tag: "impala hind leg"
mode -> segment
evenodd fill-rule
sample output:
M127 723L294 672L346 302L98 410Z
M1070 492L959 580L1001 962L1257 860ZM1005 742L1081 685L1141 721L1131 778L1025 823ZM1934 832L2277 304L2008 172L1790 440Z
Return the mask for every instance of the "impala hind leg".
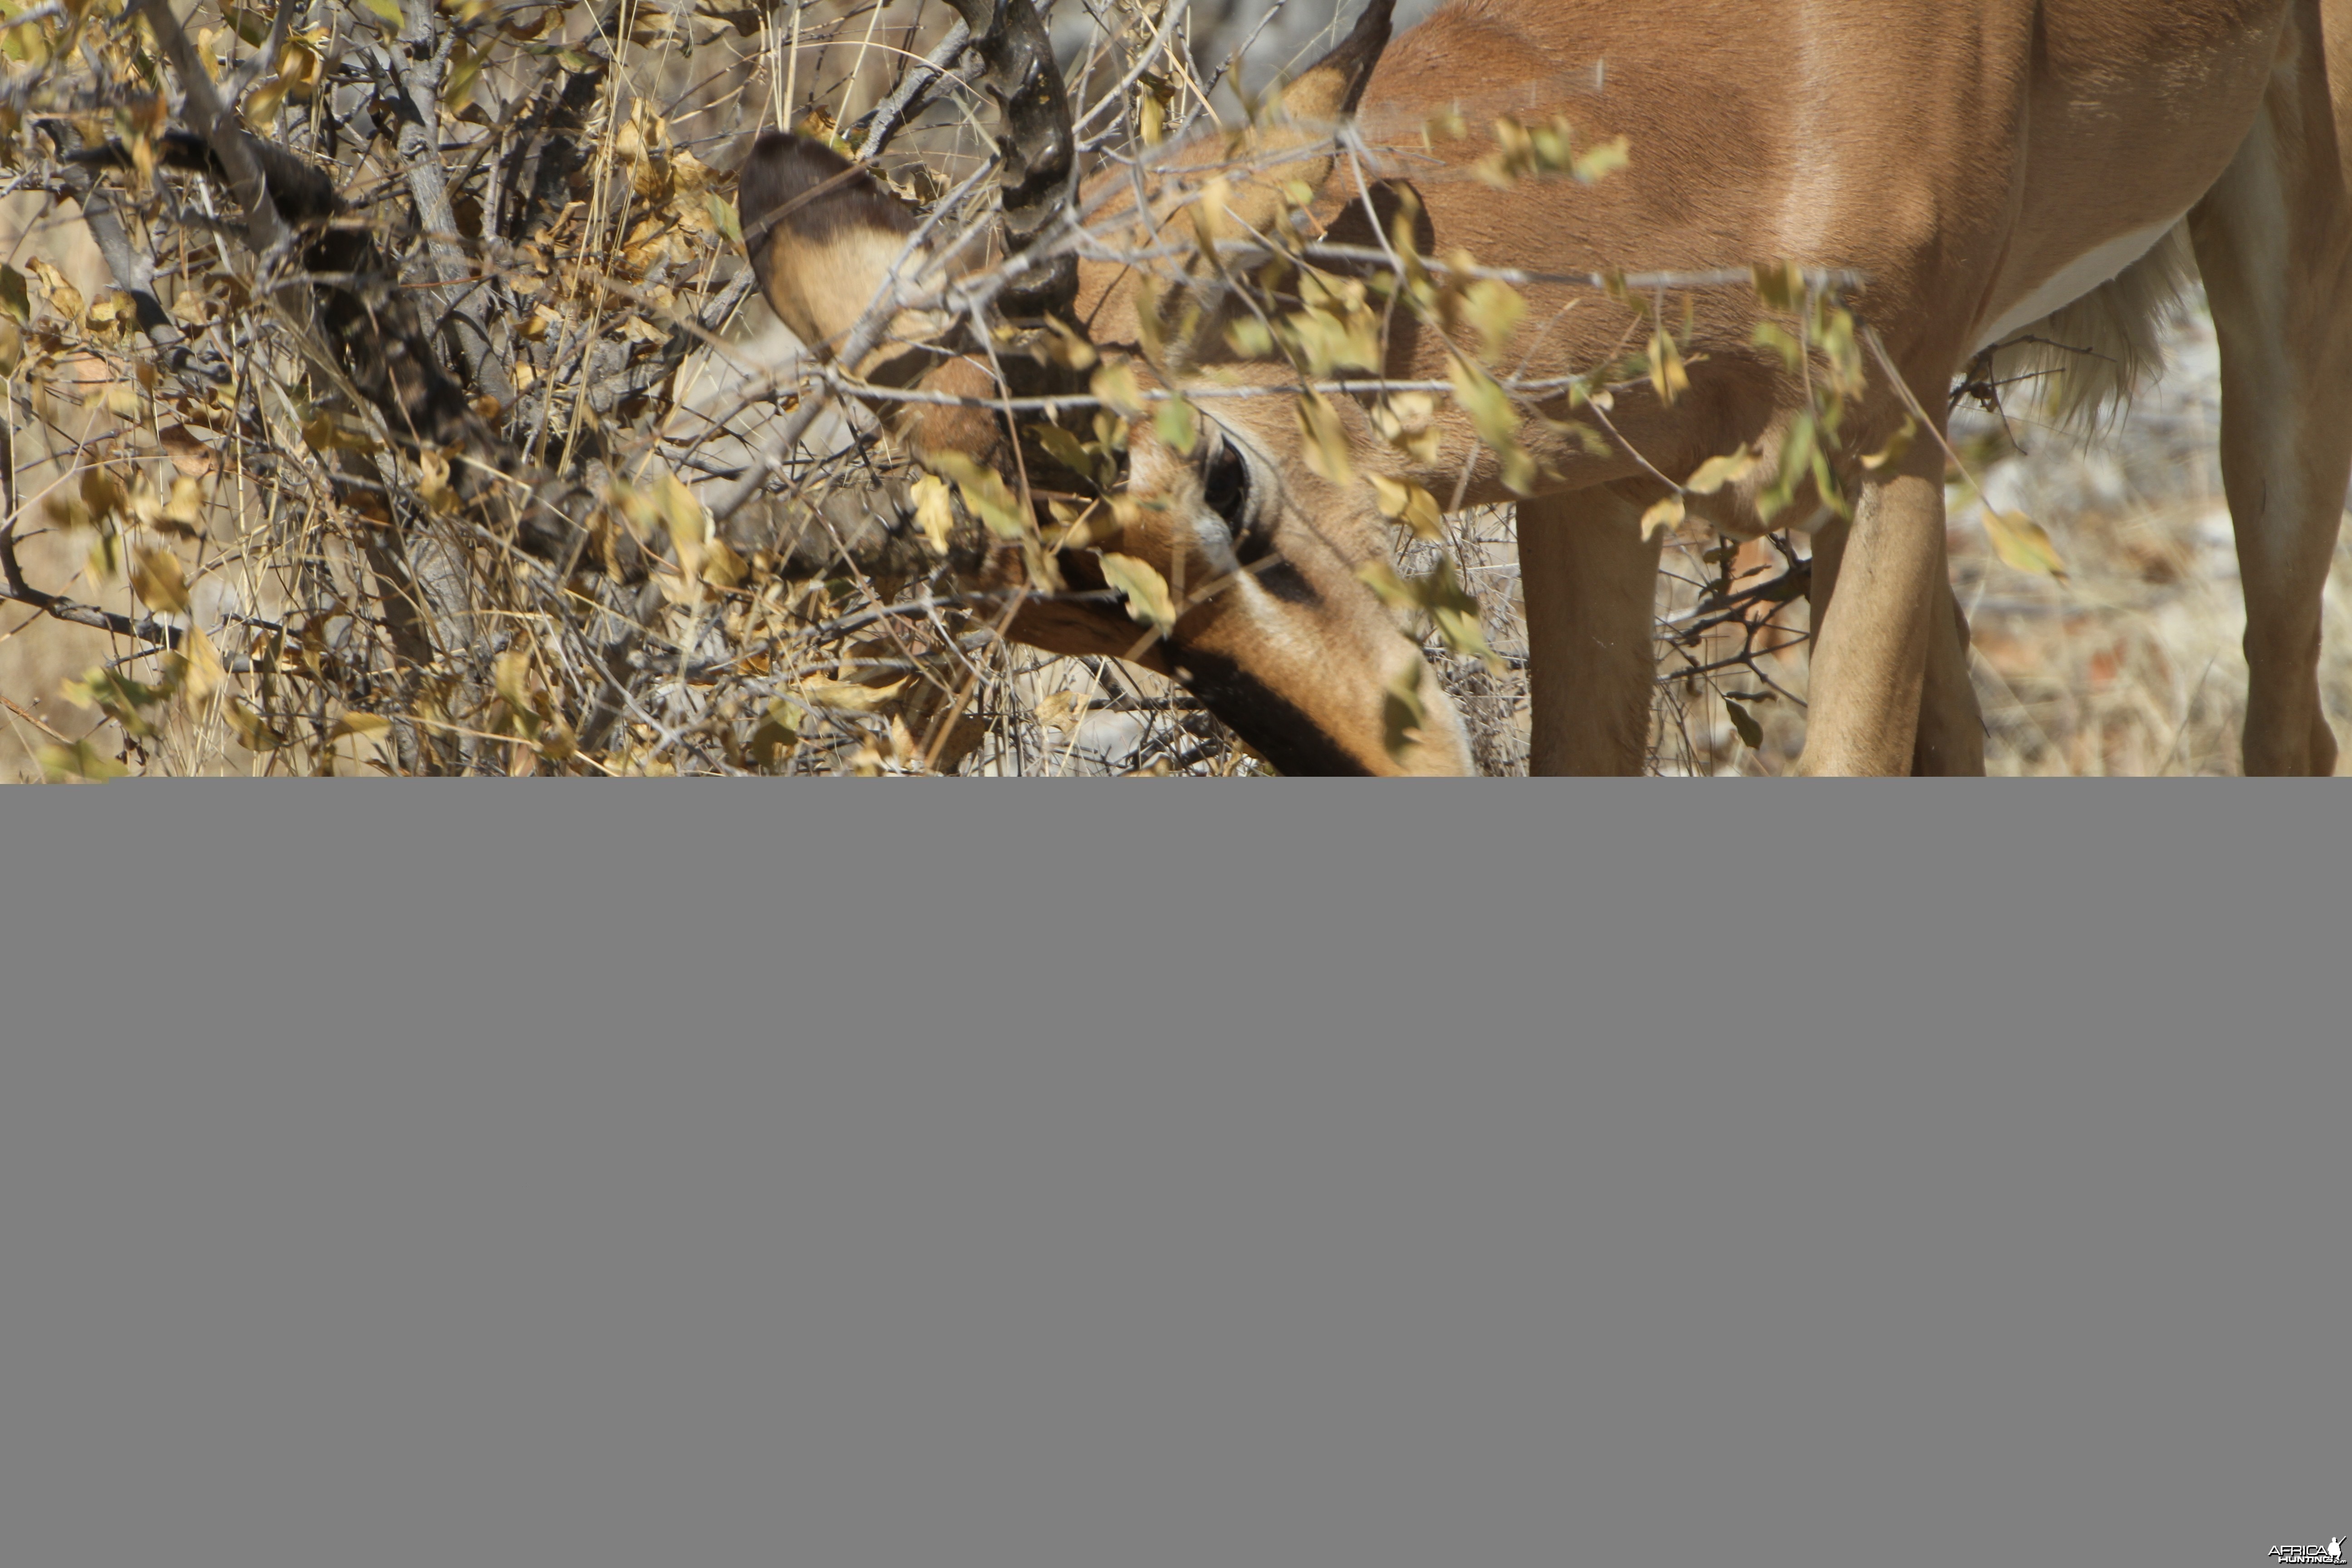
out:
M1982 775L1984 769L1984 723L1969 673L1967 622L1948 584L1936 598L1935 618L1929 635L1910 771L1913 776ZM1837 520L1812 535L1811 604L1814 626L1822 626L1834 590L1850 524Z
M2222 387L2221 450L2224 483L2235 529L2247 616L2248 704L2242 760L2247 774L2326 774L2336 767L2336 743L2324 715L2317 679L2322 601L2352 468L2352 202L2320 48L2305 25L2295 72L2276 78L2253 130L2222 178L2191 215L2191 234L2220 342ZM2352 5L2330 2L2328 44L2339 58L2352 51L2352 39L2339 32L2352 17ZM2352 78L2352 57L2338 70Z
M1655 585L1663 538L1643 542L1639 505L1605 488L1517 503L1517 543L1528 633L1531 727L1529 770L1532 774L1641 774L1647 764L1655 668L1654 636Z

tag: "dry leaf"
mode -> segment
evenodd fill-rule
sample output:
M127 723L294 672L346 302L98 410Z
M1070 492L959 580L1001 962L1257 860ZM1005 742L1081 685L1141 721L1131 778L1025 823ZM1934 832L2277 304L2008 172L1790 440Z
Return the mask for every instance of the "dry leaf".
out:
M1163 636L1171 630L1178 615L1166 579L1149 563L1132 556L1107 552L1098 556L1107 583L1123 595L1131 619L1151 625Z
M2004 563L2022 572L2066 579L2067 573L2063 560L2046 531L2023 512L2000 512L1988 506L1981 510L1986 531L1997 555Z
M1371 479L1381 514L1406 525L1418 539L1434 542L1444 538L1436 499L1413 481L1393 479L1382 475L1372 475Z
M849 681L839 681L814 679L804 681L796 689L797 694L812 706L835 711L867 713L877 711L904 688L911 678L902 678L885 686L874 687Z
M1668 495L1646 510L1641 521L1642 537L1646 543L1680 527L1686 514L1685 503L1680 494Z

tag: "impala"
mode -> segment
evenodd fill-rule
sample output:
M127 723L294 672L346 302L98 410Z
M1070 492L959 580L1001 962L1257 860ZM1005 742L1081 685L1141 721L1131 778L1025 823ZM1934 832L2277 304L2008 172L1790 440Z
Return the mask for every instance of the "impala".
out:
M1469 773L1465 731L1392 610L1359 574L1390 549L1380 486L1417 486L1450 507L1516 501L1529 643L1534 772L1638 773L1647 753L1658 533L1643 516L1713 458L1748 453L1732 478L1683 499L1722 531L1757 537L1784 444L1810 438L1813 363L1758 342L1759 290L1730 270L1775 260L1847 277L1869 351L1817 486L1776 497L1778 522L1813 529L1813 646L1803 772L1981 772L1982 735L1945 558L1943 416L1953 379L1982 353L2031 340L2131 347L2192 250L2221 338L2223 462L2248 605L2246 772L2327 773L2336 759L2315 679L2321 596L2352 462L2352 217L2343 161L2352 94L2330 92L2330 56L2352 48L2352 0L1458 0L1392 39L1382 0L1240 141L1198 134L1159 163L1179 193L1163 200L1118 165L1072 182L1068 103L1024 0L958 0L997 71L1009 124L1003 248L1034 260L1007 313L1073 322L1104 354L1131 359L1140 386L1297 387L1296 365L1233 347L1242 300L1197 259L1188 297L1202 317L1174 351L1160 339L1170 303L1110 247L1069 244L1069 205L1131 247L1189 233L1261 234L1289 225L1344 253L1407 237L1421 252L1521 270L1527 309L1489 358L1538 387L1623 361L1664 321L1677 334L1688 386L1620 387L1603 414L1565 391L1517 399L1515 454L1448 398L1405 440L1377 386L1331 398L1321 447L1287 396L1210 396L1188 450L1147 417L1129 421L1122 504L1024 569L1099 587L1108 559L1145 563L1174 591L1177 615L1155 640L1103 595L1043 595L1013 618L1010 635L1054 652L1128 655L1181 681L1283 773ZM894 429L920 459L1034 476L1051 465L1011 416L984 407L1016 373L947 313L897 308L919 281L976 265L854 163L808 138L768 133L740 176L741 225L765 295L792 331L872 387L910 388L922 401L889 404ZM1503 190L1468 175L1493 142L1426 134L1433 121L1483 125L1567 123L1580 145L1625 137L1631 163L1602 179L1531 178ZM1374 381L1444 384L1463 352L1446 334L1397 312ZM1575 279L1630 269L1696 278L1671 311Z

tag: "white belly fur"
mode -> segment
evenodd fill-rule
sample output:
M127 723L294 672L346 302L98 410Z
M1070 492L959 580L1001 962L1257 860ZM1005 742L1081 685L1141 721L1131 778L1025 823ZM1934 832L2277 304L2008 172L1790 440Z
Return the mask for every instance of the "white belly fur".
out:
M1990 328L1979 334L1977 350L1987 348L2098 289L2146 255L2179 221L2179 217L2107 241L2075 260L2037 288L1999 319Z

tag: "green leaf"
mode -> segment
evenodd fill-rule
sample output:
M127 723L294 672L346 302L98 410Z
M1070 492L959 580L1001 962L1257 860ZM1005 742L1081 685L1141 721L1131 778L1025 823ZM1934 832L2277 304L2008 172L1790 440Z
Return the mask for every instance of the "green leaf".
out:
M739 213L735 204L715 193L706 193L708 209L717 228L732 246L740 249L743 244Z
M1189 404L1181 396L1172 396L1160 404L1155 421L1160 438L1181 455L1190 456L1197 444L1198 435L1193 411Z
M49 745L39 748L36 756L48 782L100 782L126 776L129 771L121 763L105 755L84 740L67 745Z
M155 728L145 716L145 710L162 705L173 694L173 683L152 687L102 667L95 667L79 679L62 682L62 694L80 707L95 707L120 724L127 734L141 737L155 734Z
M1382 718L1384 746L1391 759L1402 762L1407 750L1420 741L1426 716L1420 690L1426 666L1423 660L1415 658L1389 682L1383 691Z
M1754 331L1752 341L1758 346L1769 349L1780 355L1790 374L1795 374L1802 365L1805 352L1802 344L1795 335L1776 323L1767 321L1759 324Z
M28 322L31 312L26 279L14 266L0 264L0 308L20 323Z
M1776 476L1771 485L1759 497L1755 506L1759 519L1768 521L1789 504L1811 468L1818 432L1812 415L1800 412L1794 418L1781 442Z
M388 26L397 32L404 23L401 8L396 0L358 0L361 7L384 22Z

